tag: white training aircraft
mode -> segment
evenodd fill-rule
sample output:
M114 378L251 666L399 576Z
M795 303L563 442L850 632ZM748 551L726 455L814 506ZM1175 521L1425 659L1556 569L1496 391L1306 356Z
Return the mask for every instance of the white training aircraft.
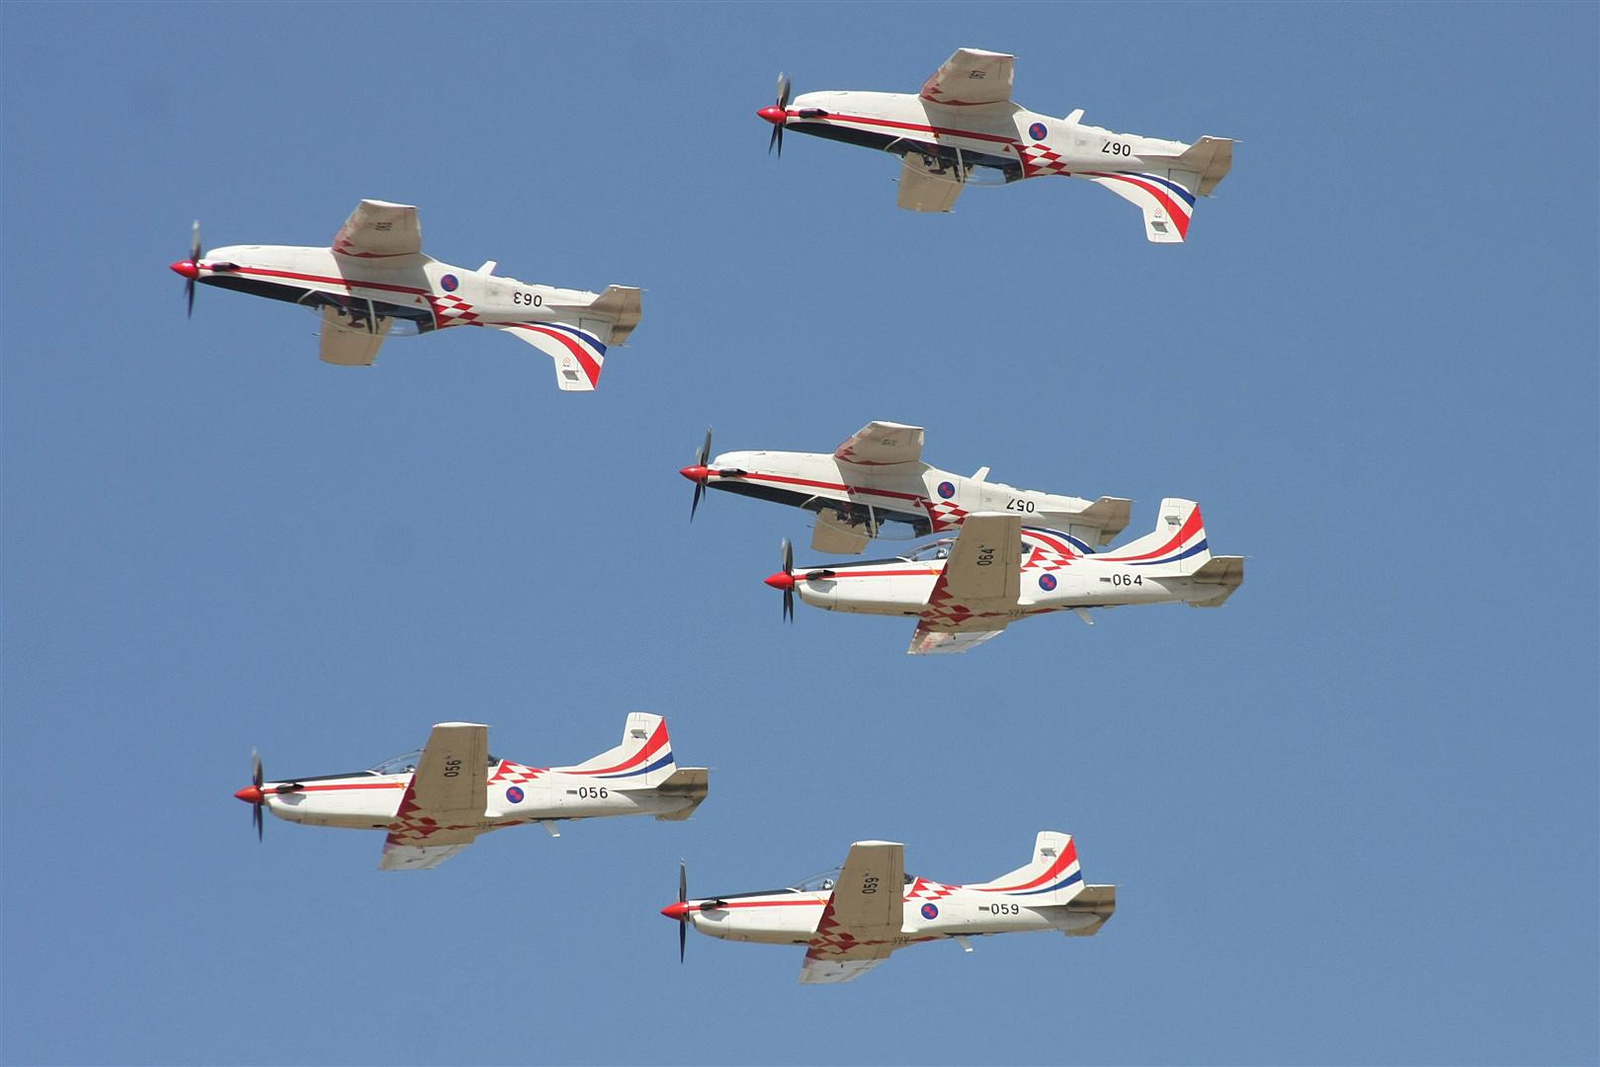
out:
M792 618L794 593L809 604L841 612L913 616L920 619L907 653L959 653L998 635L1013 620L1054 611L1073 610L1089 623L1088 609L1143 603L1184 602L1196 607L1218 607L1243 583L1244 557L1210 555L1199 506L1190 500L1163 499L1155 531L1105 554L1085 553L1080 543L1054 530L1022 527L1016 514L985 513L968 516L956 538L936 541L905 557L795 570L790 543L784 542L783 569L764 580L784 593L784 618Z
M946 884L904 874L903 844L869 840L852 845L843 868L805 880L787 889L688 899L685 871L680 867L679 900L661 913L680 922L680 961L689 924L702 933L727 940L808 946L799 981L803 983L839 983L855 979L907 944L952 937L969 953L968 937L1020 931L1058 930L1069 936L1095 935L1115 911L1116 886L1085 886L1073 841L1069 834L1047 831L1039 832L1030 863L990 882L967 885Z
M557 837L554 821L652 813L659 820L686 820L708 794L708 769L675 766L665 719L654 714L629 714L620 745L572 767L536 768L497 758L487 753L487 725L454 722L435 725L426 746L418 752L396 757L367 770L339 775L265 781L259 757L254 759L253 783L234 795L253 806L253 819L260 837L263 806L282 819L309 825L386 830L381 870L430 868L462 851L483 832L537 821Z
M1185 240L1197 196L1208 196L1231 169L1233 140L1206 136L1191 144L1120 133L1082 123L1082 108L1061 119L1029 111L1012 102L1014 56L962 47L939 68L916 94L826 91L803 94L790 103L791 80L780 74L776 104L757 112L775 127L768 145L781 151L785 129L889 152L903 157L898 206L920 212L948 212L977 167L993 168L1004 183L1045 176L1077 177L1099 184L1141 208L1149 241L1174 244Z
M695 484L691 520L706 488L788 504L818 513L811 544L814 551L842 554L859 554L887 521L910 525L914 537L958 528L969 513L987 511L1011 512L1062 531L1086 552L1106 544L1128 524L1131 500L1104 496L1095 501L1020 489L987 480L990 468L984 466L969 478L922 463L924 428L874 420L830 453L761 451L728 452L710 459L711 435L709 429L693 465L679 471Z
M471 325L503 330L550 356L555 362L558 387L564 391L591 391L597 387L608 346L622 346L642 318L641 289L612 285L602 294L526 283L495 274L495 260L473 271L437 261L422 253L421 228L416 207L362 199L328 247L242 245L217 248L202 256L198 221L194 225L190 257L170 265L185 278L189 310L192 315L195 282L303 305L322 316L320 358L327 363L349 366L371 366L386 336Z

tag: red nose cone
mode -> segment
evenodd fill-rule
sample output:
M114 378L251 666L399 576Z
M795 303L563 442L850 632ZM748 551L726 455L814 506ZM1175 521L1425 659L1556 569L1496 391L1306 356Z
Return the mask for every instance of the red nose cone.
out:
M195 261L189 260L175 262L170 265L170 269L179 274L191 280L198 278L199 268Z
M682 921L690 909L689 903L680 901L661 909L661 914L669 918Z
M794 576L780 571L764 579L764 583L771 587L781 590L793 589L795 582Z
M783 125L787 117L786 109L775 106L768 106L757 111L758 116L774 125Z
M679 470L680 474L687 479L697 483L706 481L710 473L708 468L704 466L687 466Z
M260 804L263 800L263 795L262 791L259 787L252 785L238 791L233 795L238 799L247 803Z

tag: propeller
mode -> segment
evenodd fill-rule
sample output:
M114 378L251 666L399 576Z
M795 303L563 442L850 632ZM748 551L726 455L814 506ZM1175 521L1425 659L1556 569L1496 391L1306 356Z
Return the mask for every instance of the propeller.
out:
M782 569L764 580L765 584L783 591L783 616L786 621L792 622L794 617L794 589L795 585L792 544L786 537L782 543Z
M776 146L777 154L781 159L784 127L787 119L786 110L790 97L792 86L790 79L785 73L780 73L777 83L777 97L775 106L761 109L757 114L771 123L774 127L769 142L769 155Z
M708 426L704 440L695 457L695 462L692 466L681 469L680 473L695 483L691 509L691 522L706 490L706 484L709 473L706 465L711 455L712 429Z
M252 819L259 841L263 839L263 808L265 801L263 788L264 778L262 763L257 751L252 749L252 785L236 792L235 797L252 805Z
M686 864L681 858L678 886L678 902L680 906L679 929L680 965L684 960L686 946L688 922L686 916L687 889Z
M199 221L195 220L192 227L192 235L190 253L188 259L179 261L170 265L170 269L186 278L185 288L188 317L192 317L194 302L196 281L199 271L199 262L202 249Z

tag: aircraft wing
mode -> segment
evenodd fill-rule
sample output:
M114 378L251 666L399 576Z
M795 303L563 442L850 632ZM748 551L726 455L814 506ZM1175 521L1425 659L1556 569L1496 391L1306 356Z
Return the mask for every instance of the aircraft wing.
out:
M1020 593L1021 520L1019 514L977 513L968 516L964 521L930 599L930 604L943 594L958 601L1004 599L1015 605Z
M336 254L365 259L383 259L421 254L421 231L417 208L413 206L363 199L334 237L332 249Z
M908 650L908 654L961 653L998 635L1013 618L1005 613L1019 602L1021 559L1021 518L1017 514L977 513L966 517L944 568L936 580Z
M871 841L854 843L809 945L799 980L807 984L852 981L894 952L893 939L901 934L903 923L903 844L891 842Z
M924 440L924 430L920 427L881 421L872 421L835 449L834 457L840 461L862 466L876 466L915 462L920 461Z
M946 213L951 211L964 186L953 167L946 167L939 161L916 152L904 153L896 205L907 210L931 213Z
M994 620L990 623L992 628L977 630L970 629L962 630L943 629L925 622L919 623L907 651L910 655L963 653L976 646L999 635L1007 624L1007 620Z
M972 106L1010 101L1014 77L1014 55L964 48L956 51L924 84L920 93L921 98L930 103L951 106Z
M392 319L384 316L374 316L363 319L352 316L346 309L326 304L322 310L322 325L320 335L320 359L327 363L345 366L369 366L374 363L379 349L392 325Z
M471 844L479 833L487 808L487 725L464 723L445 723L435 725L389 829L380 868L386 870L434 867Z

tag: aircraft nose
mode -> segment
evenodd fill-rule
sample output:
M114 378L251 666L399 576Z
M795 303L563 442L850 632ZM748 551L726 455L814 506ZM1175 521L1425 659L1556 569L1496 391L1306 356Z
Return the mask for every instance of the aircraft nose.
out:
M170 269L184 277L193 280L197 278L199 273L199 268L196 262L192 260L176 261L170 265Z
M263 792L259 786L251 785L237 791L234 795L238 800L253 804L260 804L263 800Z
M710 473L708 467L701 465L696 465L684 467L680 469L680 474L687 479L693 482L703 482L707 480Z
M678 901L660 910L662 915L675 920L682 921L686 918L691 906L685 901Z
M783 590L792 589L796 583L795 576L779 571L764 579L764 584L776 589Z
M786 122L787 114L784 108L770 105L758 110L757 115L761 118L776 126L782 125Z

